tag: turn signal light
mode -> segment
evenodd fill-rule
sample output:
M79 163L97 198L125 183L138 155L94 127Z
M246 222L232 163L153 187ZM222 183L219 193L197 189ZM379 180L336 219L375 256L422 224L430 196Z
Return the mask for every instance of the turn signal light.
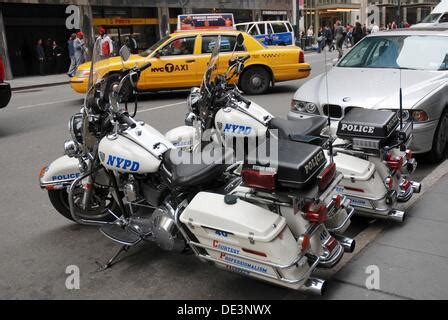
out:
M244 184L251 187L264 189L269 190L274 190L276 183L276 172L267 172L250 169L244 169L241 171L242 179Z
M336 164L333 162L322 171L317 177L319 189L321 191L325 190L332 181L334 178L336 174Z
M412 117L414 121L420 122L424 122L428 120L428 116L426 112L424 111L413 111L412 113Z
M326 206L325 204L320 202L318 203L313 202L306 205L305 204L304 213L304 218L313 223L317 223L318 224L322 223L326 221L328 217L327 215L328 211Z
M334 209L338 209L336 210L340 209L341 205L341 197L342 199L341 195L338 194L334 199L335 203L334 207L336 208Z
M42 167L42 168L39 173L39 178L42 178L44 176L47 169L47 167L46 166Z
M305 234L300 237L301 241L301 252L303 253L307 252L310 246L310 236L309 234Z
M335 238L331 236L329 240L325 243L325 246L329 251L331 253L337 245L338 243L338 242Z
M404 192L408 191L411 186L411 182L409 180L405 180L400 184L400 188L404 191L406 191Z
M402 168L403 164L403 157L401 156L394 156L390 153L389 152L386 159L388 167L393 171L398 171Z
M411 149L407 149L405 152L407 160L409 160L413 159L413 153Z

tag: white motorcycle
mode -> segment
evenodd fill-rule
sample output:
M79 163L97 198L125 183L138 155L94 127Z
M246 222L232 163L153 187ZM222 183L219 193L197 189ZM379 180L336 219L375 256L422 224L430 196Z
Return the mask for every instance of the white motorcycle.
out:
M275 118L267 111L255 103L244 98L236 87L229 87L228 82L231 78L240 75L244 67L244 62L250 56L241 56L230 60L228 69L225 75L218 75L212 88L209 79L205 79L201 88L193 88L187 100L189 111L186 118L186 125L172 130L165 135L174 145L196 148L193 142L198 130L203 131L214 129L218 132L210 137L216 141L235 137L264 139L274 129L278 138L319 145L326 149L325 154L328 160L332 159L343 176L341 183L337 186L337 191L349 199L358 214L376 218L390 219L401 222L405 220L405 212L396 208L397 202L405 202L422 189L420 183L409 180L408 176L416 169L416 162L410 149L405 149L412 139L411 130L413 125L409 123L399 131L399 119L395 113L386 111L375 111L358 108L351 111L339 124L338 129L328 125L328 119L318 116L294 121ZM194 121L198 126L193 126Z
M345 249L353 251L354 241L348 238L340 238L341 242L330 234L323 223L330 214L339 216L339 212L350 208L347 201L330 195L342 177L333 170L324 169L326 162L321 147L312 146L312 156L297 154L302 160L301 166L293 169L296 164L284 160L281 164L297 177L287 182L283 176L270 177L270 187L282 190L280 197L270 194L271 200L265 205L256 205L231 192L242 179L233 173L240 165L232 161L233 153L219 146L213 149L213 161L205 157L208 153L188 153L177 148L163 135L152 127L129 116L128 110L119 103L135 92L140 73L151 65L132 66L129 51L122 47L123 68L118 78L100 77L107 59L98 63L93 59L90 72L89 87L83 109L69 120L72 139L65 143L66 156L59 158L41 171L40 186L47 190L54 206L64 216L80 224L101 226L100 232L123 246L102 268L108 268L113 264L120 253L143 241L152 241L165 250L182 252L191 249L201 260L210 261L222 268L289 288L320 294L326 289L325 281L310 276L316 267L335 265L341 258ZM265 175L251 167L243 170L243 179L249 184L265 186ZM285 202L297 204L293 213L282 212ZM179 159L193 161L188 163L179 163ZM217 56L219 51L214 49L213 56ZM306 185L301 183L301 179L306 179ZM306 175L301 173L308 167ZM329 196L331 201L324 203Z

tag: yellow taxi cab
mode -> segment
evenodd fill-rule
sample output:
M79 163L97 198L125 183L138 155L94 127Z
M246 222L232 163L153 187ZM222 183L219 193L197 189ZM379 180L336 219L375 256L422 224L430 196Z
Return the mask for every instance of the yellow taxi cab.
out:
M241 32L234 30L202 30L200 31L187 31L175 32L162 39L145 51L137 55L133 55L125 64L126 67L132 67L136 64L141 65L149 61L152 65L142 73L138 86L139 91L151 91L189 88L200 85L209 60L212 49L218 35L222 36L219 60L219 71L224 74L236 43L236 37ZM277 82L299 79L308 77L311 70L310 65L304 61L304 52L298 46L265 46L247 33L242 32L245 40L242 46L236 48L235 56L251 55L245 63L245 67L239 79L234 80L246 94L261 94L267 91L271 85ZM85 93L89 75L90 63L84 63L78 67L76 75L71 78L71 86L76 92ZM101 73L103 75L112 75L124 67L120 57L113 57L99 62L104 67ZM100 69L95 65L96 72Z

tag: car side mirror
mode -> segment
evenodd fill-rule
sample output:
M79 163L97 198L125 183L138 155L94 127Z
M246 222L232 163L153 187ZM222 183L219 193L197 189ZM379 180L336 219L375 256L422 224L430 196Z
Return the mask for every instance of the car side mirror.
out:
M155 53L154 57L158 59L160 59L161 55L159 51Z
M130 58L131 54L129 48L125 45L120 48L119 53L120 56L123 61L127 61Z
M244 43L244 37L242 33L239 33L236 40L238 46L242 46Z

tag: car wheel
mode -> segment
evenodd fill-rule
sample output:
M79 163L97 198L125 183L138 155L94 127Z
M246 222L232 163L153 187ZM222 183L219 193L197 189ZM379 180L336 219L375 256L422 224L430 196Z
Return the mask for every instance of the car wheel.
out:
M271 81L271 77L269 73L265 68L261 67L252 67L244 72L241 78L240 83L242 90L247 94L255 95L265 93L268 89Z
M448 142L448 112L445 110L442 114L437 127L434 137L432 148L430 152L430 160L433 162L439 162L444 159L446 155Z

